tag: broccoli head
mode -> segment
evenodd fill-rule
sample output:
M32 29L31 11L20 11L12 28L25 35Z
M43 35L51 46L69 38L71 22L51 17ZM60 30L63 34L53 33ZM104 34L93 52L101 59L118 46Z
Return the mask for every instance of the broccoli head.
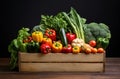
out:
M98 45L97 43L97 47L103 47L104 49L108 46L110 38L111 38L111 34L108 26L103 23L98 23L100 24L96 23L93 22L89 24L85 24L84 27L85 41L87 44L90 40L94 40L97 41ZM106 46L102 45L104 41L106 41L107 39L107 43L108 42ZM99 40L103 39L102 40L102 41Z

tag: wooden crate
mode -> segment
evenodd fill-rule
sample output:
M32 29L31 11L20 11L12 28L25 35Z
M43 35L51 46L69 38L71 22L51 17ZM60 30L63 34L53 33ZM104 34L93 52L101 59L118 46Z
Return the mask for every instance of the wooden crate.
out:
M19 52L19 71L22 72L104 72L105 68L105 53L98 54L100 53L94 54L87 54L83 53L75 54L70 53L66 54L62 53L51 53L47 54L35 53L27 53Z

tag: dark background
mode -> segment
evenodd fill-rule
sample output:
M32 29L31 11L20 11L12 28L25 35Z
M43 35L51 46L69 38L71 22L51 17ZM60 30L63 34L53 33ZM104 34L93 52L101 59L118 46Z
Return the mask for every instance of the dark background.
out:
M119 20L119 9L120 5L118 0L4 0L0 2L1 9L0 10L0 29L0 57L10 57L10 53L8 51L8 46L13 39L16 38L17 34L17 31L23 27L29 27L30 29L39 24L41 15L42 14L54 15L62 11L69 12L71 6L74 7L81 16L87 19L87 23L94 22L92 21L99 23L104 23L109 26L109 27L111 31L112 37L110 41L110 43L107 49L106 48L107 57L120 57L119 46L120 43L119 32L120 31L119 26L120 21Z

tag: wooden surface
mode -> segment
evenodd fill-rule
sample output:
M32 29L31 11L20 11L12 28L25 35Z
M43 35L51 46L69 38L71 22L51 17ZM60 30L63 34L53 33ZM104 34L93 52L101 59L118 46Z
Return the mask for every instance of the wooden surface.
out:
M21 53L20 51L19 56L20 62L32 62L37 63L41 62L39 63L44 62L42 63L47 62L57 62L55 63L62 62L66 62L64 63L68 62L66 63L70 62L68 63L75 62L73 63L78 62L76 63L81 62L85 62L83 63L88 62L95 62L93 63L98 62L104 62L105 58L105 53L101 53L91 54L93 53L89 54L81 53L76 54L70 53L66 54L62 53L50 53L46 54L34 53Z
M19 56L19 71L22 72L104 72L105 58L105 53L88 54L82 53L76 54L70 53L66 54L62 53L50 53L46 54L34 53L21 53L20 51Z
M18 70L10 71L8 67L9 67L8 64L9 63L8 59L4 58L3 58L1 59L0 60L0 79L120 79L120 58L106 58L105 71L104 73L88 73L72 72L65 72L67 73L63 72L58 72L60 73L52 72L53 73L49 72L43 72L35 73L31 73L25 72L27 73L23 72L25 73L21 72L16 71Z
M104 64L102 63L21 63L19 69L20 72L104 72Z

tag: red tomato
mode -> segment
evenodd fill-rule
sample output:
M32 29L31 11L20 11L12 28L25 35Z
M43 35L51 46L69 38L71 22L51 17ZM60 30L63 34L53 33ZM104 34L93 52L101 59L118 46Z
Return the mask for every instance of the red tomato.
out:
M95 40L91 40L89 43L90 46L95 47L96 45L96 41Z
M105 50L102 48L98 48L97 51L99 53L105 53Z

